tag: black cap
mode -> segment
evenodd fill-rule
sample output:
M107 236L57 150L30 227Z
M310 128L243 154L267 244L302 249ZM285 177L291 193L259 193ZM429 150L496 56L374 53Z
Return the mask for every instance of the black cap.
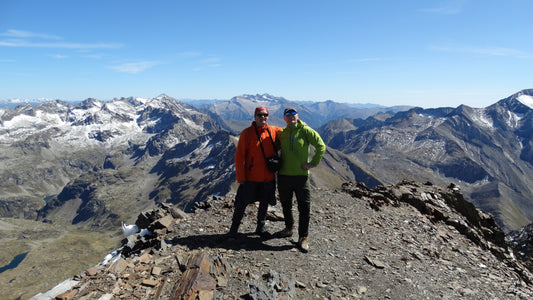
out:
M284 110L284 114L286 114L286 113L294 111L296 114L297 112L298 111L294 108L287 108Z

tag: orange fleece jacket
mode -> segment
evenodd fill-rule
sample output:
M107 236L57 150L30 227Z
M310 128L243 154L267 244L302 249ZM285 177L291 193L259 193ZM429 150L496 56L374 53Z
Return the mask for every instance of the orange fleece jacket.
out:
M271 181L275 179L275 173L268 170L255 129L255 122L252 122L252 125L241 132L238 143L236 152L234 157L235 161L236 177L238 182L248 181L263 182ZM263 127L258 127L257 130L262 142L266 157L273 156L275 152L272 142L267 131L267 126L274 142L281 127L267 125Z

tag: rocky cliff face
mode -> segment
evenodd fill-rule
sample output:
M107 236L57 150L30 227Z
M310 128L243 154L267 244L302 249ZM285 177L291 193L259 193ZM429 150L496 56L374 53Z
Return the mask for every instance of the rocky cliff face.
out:
M531 271L533 268L533 223L523 227L518 230L510 232L507 236L507 238L515 252L518 258L523 261L529 268Z
M229 240L225 235L230 224L233 196L211 198L197 205L194 213L186 214L167 204L138 215L136 225L149 231L151 235L137 234L124 239L121 246L100 264L59 285L55 291L63 299L126 298L173 299L377 299L465 298L470 299L530 299L533 295L531 272L514 255L501 230L490 215L481 212L467 202L455 186L441 187L430 184L405 181L391 186L381 186L371 189L360 183L345 183L340 190L314 190L310 234L310 253L302 253L297 250L294 240L276 237L262 238L253 234L257 207L255 203L248 207L240 236ZM268 226L271 233L283 228L279 205L270 209Z

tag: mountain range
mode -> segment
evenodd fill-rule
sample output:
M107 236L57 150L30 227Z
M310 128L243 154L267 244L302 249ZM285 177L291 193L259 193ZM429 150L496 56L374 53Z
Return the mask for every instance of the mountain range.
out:
M465 196L483 211L494 214L499 225L507 231L517 229L533 221L533 108L533 90L523 90L484 108L474 108L463 105L456 108L442 108L430 109L414 108L394 114L378 114L365 119L336 119L321 127L319 131L329 147L337 149L355 159L362 168L370 172L386 184L392 184L405 179L426 180L443 185L453 182L461 187Z
M74 104L57 100L37 105L20 105L14 109L0 108L0 147L2 151L0 216L78 223L118 223L120 219L129 218L114 202L128 202L138 210L156 203L171 202L186 210L209 194L225 194L233 189L233 154L238 133L250 124L255 106L268 106L270 113L270 124L282 126L282 110L287 107L296 107L301 118L319 132L328 146L324 162L313 175L313 181L320 186L335 186L346 180L362 181L371 186L396 183L404 179L426 180L445 185L453 182L460 186L467 198L482 210L494 214L498 224L507 231L514 230L533 222L532 199L533 127L533 90L523 90L484 108L467 107L425 109L402 106L389 108L377 106L356 107L331 101L313 103L297 102L269 95L240 95L229 100L207 101L197 107L164 95L151 99L129 97L106 102L90 99ZM68 213L59 212L68 202Z
M197 103L198 107L215 119L221 120L221 122L225 128L237 134L250 125L255 107L266 106L269 111L269 124L277 126L284 127L283 112L285 108L291 107L298 111L300 118L304 119L309 126L317 128L329 121L340 118L366 118L379 113L387 112L392 113L409 109L409 106L401 106L387 107L371 104L358 104L338 103L330 100L322 102L290 101L282 97L277 97L267 94L257 94L255 95L243 95L234 97L228 101L206 102L203 104Z
M311 182L314 188L336 189L346 182L359 182L371 188L411 180L433 183L442 186L456 185L466 198L482 211L493 215L496 223L507 233L522 229L533 221L533 140L533 90L523 90L484 108L474 108L466 106L426 109L415 107L356 106L330 101L315 103L291 101L270 95L241 95L228 100L197 102L194 106L165 95L149 99L135 97L119 98L106 102L90 98L76 104L57 100L35 105L25 104L12 108L0 108L0 216L3 220L25 219L36 223L71 226L95 231L119 229L121 222L133 222L138 213L164 203L172 204L188 212L212 195L226 195L236 189L233 158L239 131L250 125L255 106L268 106L270 114L269 124L283 126L282 113L287 106L298 109L300 118L320 133L328 147L321 164L311 172ZM2 240L1 250L15 248L13 240Z
M131 209L137 211L153 204L144 200L179 202L188 205L183 199L192 201L206 196L199 187L204 182L210 182L212 188L206 189L206 193L229 191L231 184L231 162L217 159L227 151L234 151L234 138L220 129L217 123L188 104L180 103L164 95L153 99L127 98L105 103L91 98L75 105L59 101L50 102L34 107L29 105L19 106L14 110L4 109L1 114L0 145L2 152L3 167L0 171L2 194L0 215L51 220L56 216L62 222L79 224L94 219L93 225L103 226L102 221L120 223L116 218L126 219ZM68 203L69 208L63 213L57 212Z
M193 204L212 194L225 194L234 188L234 175L233 156L238 135L222 129L224 125L188 104L164 95L152 99L120 98L107 103L91 98L77 104L54 101L35 106L21 105L14 109L0 109L0 148L2 153L0 211L1 217L14 217L100 228L119 225L121 221L130 219L139 211L165 201L176 205L188 212ZM323 159L328 162L316 172L313 182L319 186L330 185L340 185L343 181L356 179L354 173L368 179L368 183L375 185L380 182L371 176L367 176L350 158L332 148ZM332 176L326 175L331 167L339 170Z

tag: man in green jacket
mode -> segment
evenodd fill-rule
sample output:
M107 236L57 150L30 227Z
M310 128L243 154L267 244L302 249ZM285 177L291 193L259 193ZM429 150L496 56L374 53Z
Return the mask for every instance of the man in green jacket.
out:
M325 144L318 133L299 119L296 109L292 108L288 108L284 110L284 119L287 126L278 133L277 145L281 151L281 157L282 163L281 168L278 173L278 190L285 220L285 229L278 234L283 237L288 237L292 236L294 223L294 219L292 213L292 199L294 193L297 201L299 214L298 235L299 233L298 247L304 252L309 251L308 240L308 233L309 229L311 196L309 180L309 169L317 166L321 160L326 148ZM315 149L315 153L309 162L309 145L313 145Z

